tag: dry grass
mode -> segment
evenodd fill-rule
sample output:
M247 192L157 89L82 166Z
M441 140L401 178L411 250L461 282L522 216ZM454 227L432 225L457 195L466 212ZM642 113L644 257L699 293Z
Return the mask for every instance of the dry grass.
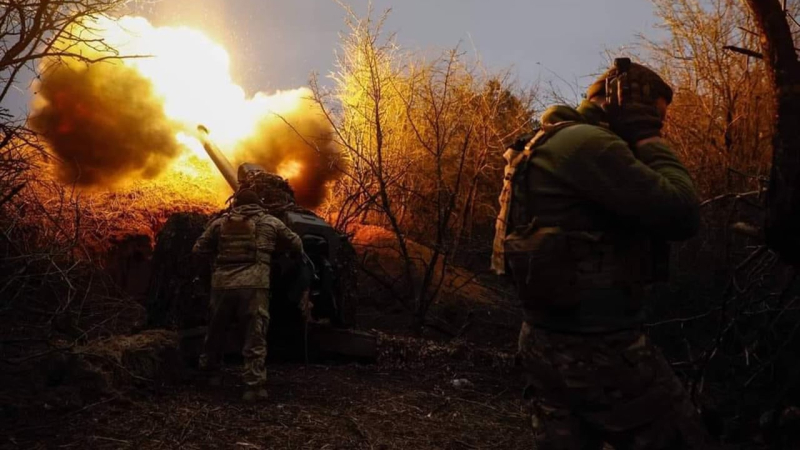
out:
M226 375L224 385L218 388L206 387L200 377L190 385L181 386L146 397L115 401L99 401L71 414L45 414L33 421L23 417L0 433L0 442L27 448L160 448L327 449L434 449L527 448L531 445L528 417L517 386L521 383L514 373L475 365L451 358L443 358L434 363L428 362L423 369L401 369L394 365L342 365L336 366L268 364L270 400L262 405L245 404L239 398L241 389L232 373ZM453 379L467 379L471 383L465 388L454 388Z
M82 194L84 220L87 224L85 238L99 251L108 250L107 246L132 235L144 235L152 240L171 214L178 212L195 212L207 214L218 210L224 206L224 201L230 190L220 183L212 174L188 174L176 171L163 175L154 180L132 182L123 188L101 192L86 192Z
M403 276L404 264L399 252L397 241L391 231L375 226L359 226L354 233L353 242L358 254L363 275L359 283L360 308L359 321L360 325L404 335L412 333L436 340L462 339L511 351L515 344L521 321L520 306L509 287L496 277L484 273L480 274L449 264L442 270L440 261L435 272L436 276L433 285L441 284L441 290L426 316L422 331L416 328L412 316L399 300L398 293L408 292ZM418 280L424 269L422 261L430 261L430 248L407 239L407 246Z
M115 336L108 339L93 341L86 346L75 349L72 353L74 359L86 365L86 369L102 374L106 381L106 385L115 388L123 388L129 385L158 383L178 378L183 368L183 361L178 351L178 337L176 332L161 330L147 330L137 334L126 336Z
M33 355L55 348L84 345L89 340L127 333L144 323L144 308L121 287L120 281L112 276L113 269L125 268L125 264L118 264L113 259L133 243L148 252L155 235L172 212L179 211L211 212L224 203L213 180L177 172L170 177L132 183L115 192L91 192L72 190L56 182L44 170L0 210L0 360L12 360L25 355Z
M393 286L404 281L403 276L404 267L396 237L392 232L381 227L365 225L356 228L353 238L353 243L360 255L364 269ZM445 297L467 299L472 303L478 305L493 305L497 303L499 295L496 291L480 283L478 275L467 270L450 265L442 270L442 262L438 261L433 286L442 285L441 294ZM424 268L423 262L430 261L432 251L427 247L411 240L407 240L410 259L415 262L415 279L422 279Z

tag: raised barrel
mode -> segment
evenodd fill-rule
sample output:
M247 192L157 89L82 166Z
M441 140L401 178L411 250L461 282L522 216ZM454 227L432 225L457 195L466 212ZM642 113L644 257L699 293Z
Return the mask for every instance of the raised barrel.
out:
M239 185L236 172L230 162L219 149L210 139L208 129L202 125L198 125L199 138L204 148L209 156L230 186L235 193L238 189Z

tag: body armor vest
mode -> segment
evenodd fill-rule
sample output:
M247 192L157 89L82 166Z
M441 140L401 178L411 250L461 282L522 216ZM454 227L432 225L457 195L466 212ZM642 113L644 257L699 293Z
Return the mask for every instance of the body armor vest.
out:
M565 230L557 226L539 223L530 208L533 202L529 186L530 162L536 149L559 131L578 122L561 122L541 128L522 150L508 149L504 156L508 163L505 170L504 184L500 199L500 212L497 220L491 268L500 275L511 272L528 321L544 326L551 325L566 329L572 328L578 331L593 331L623 327L639 320L644 286L651 278L650 241L646 236L615 233L603 230Z
M498 274L506 274L505 240L515 227L530 225L534 218L526 209L528 197L526 190L526 183L528 164L538 146L542 145L547 139L559 131L578 122L561 122L551 125L545 125L536 132L531 140L527 143L522 151L510 148L504 154L507 164L504 171L504 179L503 186L499 200L500 208L496 224L496 231L493 246L491 269Z
M269 249L260 249L258 243L256 216L250 216L234 213L228 213L220 227L218 256L216 261L218 265L241 264L254 264L260 262L269 262Z

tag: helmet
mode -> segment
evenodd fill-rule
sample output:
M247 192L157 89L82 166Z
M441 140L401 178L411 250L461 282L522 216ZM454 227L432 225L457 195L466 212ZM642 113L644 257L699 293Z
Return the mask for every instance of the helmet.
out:
M250 189L240 189L234 196L233 202L235 207L247 205L255 205L264 206L260 198L256 192Z
M648 97L644 99L654 103L657 98L664 98L668 104L672 102L673 96L673 90L656 72L649 68L640 64L634 63L630 63L627 73L631 85ZM595 97L606 95L606 81L611 78L615 78L618 74L618 67L612 67L604 73L587 89L586 98L591 99Z

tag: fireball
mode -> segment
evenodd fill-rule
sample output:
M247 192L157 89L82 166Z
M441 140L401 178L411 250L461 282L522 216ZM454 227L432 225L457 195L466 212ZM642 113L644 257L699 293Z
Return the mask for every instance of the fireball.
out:
M276 172L281 176L286 179L290 181L297 178L301 174L302 166L300 162L295 160L286 160L277 166Z
M303 185L298 202L314 207L323 200L329 183L338 176L337 166L342 160L331 138L332 129L308 89L302 88L268 94L259 91L250 97L232 78L228 52L200 31L184 27L155 27L142 17L100 17L76 26L72 33L104 44L109 49L98 49L96 44L78 50L86 58L103 59L100 63L88 64L84 60L47 58L43 63L42 77L35 87L38 94L33 104L32 126L43 135L58 159L54 170L61 180L85 187L123 189L126 183L151 179L154 183L177 178L192 180L207 187L208 179L217 180L224 196L229 195L195 135L197 125L202 124L210 130L210 136L232 163L253 162Z

